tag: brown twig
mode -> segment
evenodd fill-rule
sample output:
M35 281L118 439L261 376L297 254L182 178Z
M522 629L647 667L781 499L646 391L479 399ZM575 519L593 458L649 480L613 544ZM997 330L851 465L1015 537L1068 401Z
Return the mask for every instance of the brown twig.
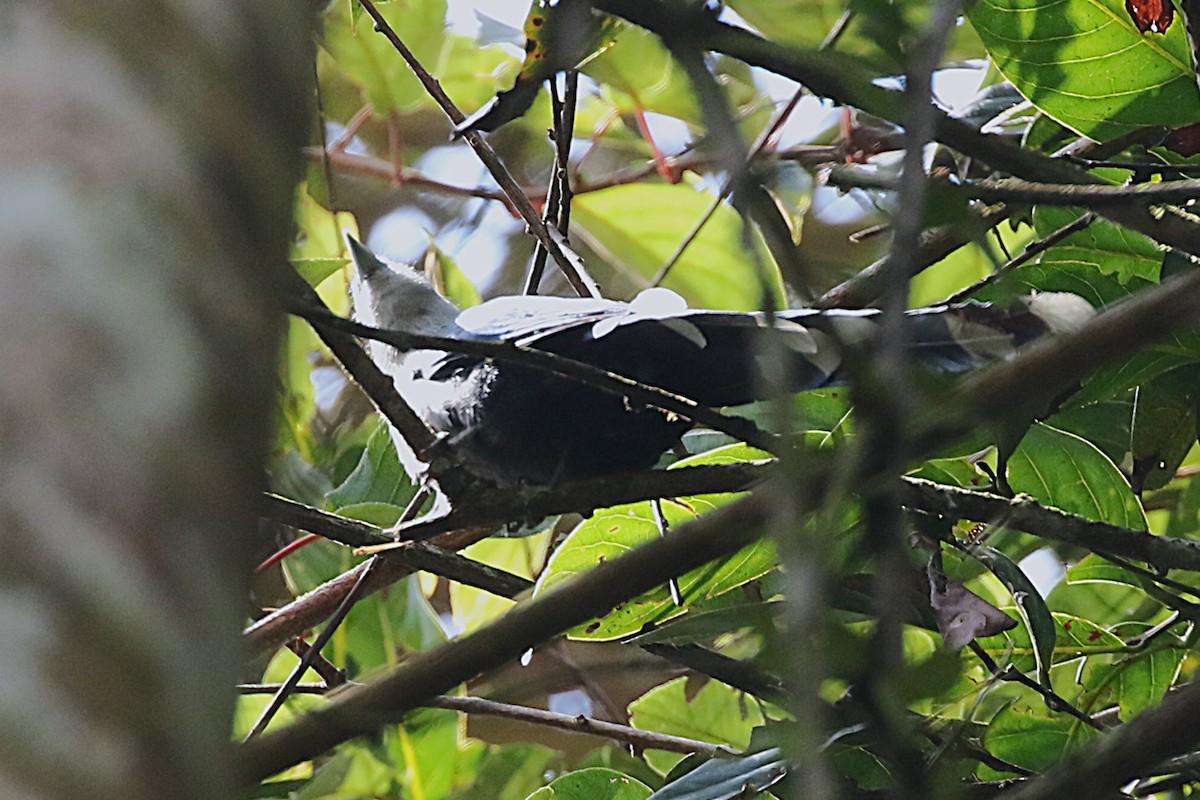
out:
M556 241L523 190L517 183L493 149L478 132L468 131L462 135L492 175L512 206L520 215L533 235L546 249L580 296L600 297L599 287L582 267L582 260L560 241ZM436 79L428 72L400 38L370 0L360 0L363 8L374 20L376 30L386 37L405 61L426 90L455 125L466 118L445 93Z
M425 704L429 707L447 709L467 714L496 716L582 734L601 737L629 744L640 749L650 749L712 757L734 755L735 751L727 747L682 737L645 731L628 726L579 715L575 716L474 697L448 696L442 695Z

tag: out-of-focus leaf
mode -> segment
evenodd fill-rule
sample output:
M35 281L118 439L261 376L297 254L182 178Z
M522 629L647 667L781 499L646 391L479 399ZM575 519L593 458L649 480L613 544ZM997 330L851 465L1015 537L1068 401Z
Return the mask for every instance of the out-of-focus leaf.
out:
M414 576L409 576L396 585L362 600L352 609L338 634L334 638L334 661L340 665L352 665L359 671L394 665L403 653L424 652L444 643L447 638L438 620L438 616L422 593L419 580Z
M627 27L620 32L613 44L587 63L583 71L608 89L606 96L622 114L634 114L640 111L651 111L693 122L699 122L700 116L688 79L657 36L641 28Z
M1188 480L1176 505L1169 516L1166 531L1166 535L1186 538L1196 538L1200 530L1200 476L1192 476Z
M611 769L595 767L571 772L557 778L548 785L530 794L528 800L646 800L651 794L651 789L636 779Z
M465 309L483 302L480 292L449 255L432 242L426 252L424 263L424 270L438 293L450 300L460 309Z
M538 535L516 539L491 537L478 542L463 551L463 555L483 563L532 580L549 536L548 531ZM464 632L470 632L498 617L513 606L513 601L482 590L453 581L449 588L452 615L456 628Z
M772 748L743 758L733 759L711 759L677 780L671 782L650 796L650 800L725 800L746 796L747 789L756 793L764 791L784 777L787 772L788 765L779 748Z
M347 212L331 212L318 203L303 185L297 192L294 210L297 232L289 258L293 266L311 286L317 287L330 275L348 264L342 237L343 230L358 236L358 228L354 216ZM344 303L336 306L335 310L344 311Z
M757 700L718 681L709 681L689 700L686 678L677 678L652 689L629 704L630 724L641 730L686 737L716 744L725 744L741 751L749 744L752 730L764 721ZM660 773L665 774L683 757L678 754L648 749L645 758Z
M645 286L710 209L714 196L683 185L638 184L614 187L578 196L573 203L573 224L588 243L614 265ZM768 275L759 277L754 258L746 253L742 241L742 223L736 211L722 203L662 284L682 295L693 307L735 310L759 310L766 299L771 302L784 296L780 275L772 268Z
M1031 0L999 0L970 6L966 13L1002 74L1042 111L1078 133L1103 142L1141 127L1159 125L1173 127L1194 122L1194 110L1200 103L1183 26L1174 26L1164 35L1142 35L1129 18L1121 0L1065 0L1048 6Z
M324 32L322 44L348 78L360 88L366 101L372 105L376 115L383 117L394 111L410 111L423 104L433 103L416 77L388 40L369 26L356 26L345 4L336 4L323 16ZM386 0L375 4L378 10L423 65L438 65L445 40L444 23L447 7L445 0Z
M270 467L271 489L277 493L305 504L320 506L331 487L328 477L294 451L289 450L272 461Z
M604 641L624 637L638 632L648 623L661 622L684 612L691 605L723 594L761 576L776 565L774 546L765 540L760 540L726 559L688 573L677 580L684 602L682 608L674 604L666 586L619 605L602 618L573 630L570 635L574 638ZM540 593L576 574L589 570L601 561L618 557L637 545L660 537L650 504L646 502L615 507L597 512L578 526L559 547L539 579L535 592ZM735 499L737 494L719 494L663 500L664 515L672 529ZM733 445L676 462L671 468L700 464L735 463L763 457L763 453L743 445Z
M450 800L522 800L545 783L545 774L552 771L561 771L563 767L561 755L546 746L530 744L510 744L489 747L477 763L475 779L468 785L450 794Z
M487 748L483 743L467 738L457 712L436 709L420 709L405 716L404 725L386 733L385 744L395 766L394 773L403 791L389 796L446 798L454 788L471 784Z
M1116 466L1096 447L1082 438L1039 423L1031 427L1010 460L1008 466L1008 481L1014 491L1030 494L1042 503L1092 520L1105 522L1136 530L1146 530L1145 515L1137 498Z

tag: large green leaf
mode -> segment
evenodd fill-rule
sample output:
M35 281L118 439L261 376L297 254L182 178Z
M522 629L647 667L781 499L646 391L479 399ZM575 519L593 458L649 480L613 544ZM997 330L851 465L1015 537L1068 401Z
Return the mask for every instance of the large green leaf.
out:
M1143 126L1179 126L1194 122L1200 101L1182 22L1176 24L1164 35L1139 33L1120 0L988 0L971 5L966 13L1001 72L1040 110L1080 134L1102 142Z
M987 729L983 742L988 752L1006 761L1036 772L1057 763L1069 749L1094 735L1079 730L1091 731L1068 714L1050 712L1038 698L1030 701L1015 703L1007 707L994 717Z
M760 577L774 567L777 562L774 545L761 539L727 558L690 572L678 579L684 605L674 604L665 585L618 606L602 618L573 630L570 635L576 639L609 640L632 635L650 623L658 623L683 613L690 606L708 601ZM641 502L598 511L574 530L556 551L539 579L536 591L540 593L561 582L591 569L599 562L616 558L640 544L660 537L650 502ZM726 493L666 500L662 502L664 515L673 529L735 499L737 494ZM733 463L762 458L763 453L743 445L732 445L677 462L672 469L701 464Z
M639 184L614 187L578 196L573 205L573 224L588 243L616 267L633 276L640 285L646 286L708 211L715 197L682 184ZM680 293L695 307L735 310L755 310L763 307L763 282L773 298L783 297L780 275L773 269L761 281L752 256L746 253L742 240L742 221L736 212L723 202L672 270L663 285Z
M741 692L717 681L709 681L697 692L690 696L686 678L677 678L652 689L629 705L631 725L641 730L685 737L716 744L724 744L739 750L749 746L752 730L764 721L757 701ZM683 758L681 754L650 750L646 754L646 759L655 769L664 774Z
M1146 519L1140 503L1124 477L1113 463L1096 446L1077 436L1040 423L1032 426L1010 459L1008 466L1008 482L1015 491L1030 494L1044 504L1091 519L1138 530L1146 530Z
M627 27L618 34L614 43L586 64L583 71L610 89L609 98L622 113L628 114L643 110L653 111L693 122L699 122L699 112L687 77L657 36L641 28Z

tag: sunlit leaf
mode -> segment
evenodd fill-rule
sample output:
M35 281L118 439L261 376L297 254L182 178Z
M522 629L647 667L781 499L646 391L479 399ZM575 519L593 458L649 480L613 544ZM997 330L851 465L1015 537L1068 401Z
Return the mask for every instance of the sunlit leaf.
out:
M639 184L614 187L576 197L572 219L586 242L645 287L712 207L715 197L685 185ZM742 221L734 210L723 202L673 268L662 285L683 295L693 307L735 310L757 310L763 307L765 291L769 299L783 297L781 278L774 269L763 277L758 274L754 258L746 252L742 239Z
M1180 126L1194 121L1194 110L1200 103L1183 26L1173 26L1165 35L1141 34L1128 15L1121 0L1069 0L1048 4L1030 0L995 0L970 6L966 13L1001 72L1042 111L1081 134L1102 142L1143 126Z
M631 724L638 729L690 738L715 744L723 744L739 750L749 745L752 730L764 722L757 700L718 681L707 681L694 696L689 696L686 678L677 678L652 689L631 703L629 707ZM648 749L645 757L655 769L664 774L683 758L680 754Z
M1044 504L1087 518L1137 530L1146 530L1146 521L1141 506L1126 480L1114 464L1097 448L1086 440L1043 424L1034 424L1008 463L1008 480L1014 491L1030 494Z

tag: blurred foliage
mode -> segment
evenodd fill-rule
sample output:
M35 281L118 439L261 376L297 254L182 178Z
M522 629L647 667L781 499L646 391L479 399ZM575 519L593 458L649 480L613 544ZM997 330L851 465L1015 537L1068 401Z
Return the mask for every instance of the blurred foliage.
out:
M587 713L744 752L741 759L709 760L555 733L538 739L527 724L482 724L433 708L278 776L257 797L459 800L726 798L748 786L785 798L798 791L786 758L822 759L838 785L868 789L891 785L895 750L863 724L861 684L874 670L874 555L863 539L855 487L836 487L835 501L799 529L787 549L767 540L679 579L680 605L664 586L572 631L559 661L539 655L508 678L482 678L466 689L542 708L582 695ZM1099 735L1080 715L1127 721L1155 705L1197 669L1193 617L1171 615L1200 599L1186 572L1169 575L993 525L925 519L915 526L899 661L885 682L897 723L928 770L929 796L953 797L964 782L1000 780L1046 769ZM725 174L705 139L708 130L686 76L656 35L631 25L607 25L602 46L585 60L568 167L576 191L569 237L609 296L626 298L645 288L682 247L664 282L697 307L750 310L779 297L811 299L885 254L894 199L888 193L824 189L796 160L806 147L837 145L859 117L806 97L754 168L776 202L808 274L784 276L760 238L721 195ZM321 117L314 125L311 170L297 192L294 265L336 313L349 310L341 229L374 236L375 249L420 263L460 306L518 290L534 247L501 202L462 191L497 189L409 69L352 0L333 0L321 14L317 65ZM1082 135L1102 142L1145 125L1176 126L1196 121L1197 88L1181 23L1161 35L1138 33L1119 0L995 0L971 5L949 41L939 95L973 82L1013 85L974 107L1003 119L970 119L1047 155ZM1046 505L1136 531L1200 539L1200 458L1195 451L1200 341L1186 333L1095 372L1026 433L1007 463L1008 484ZM371 407L305 324L292 320L281 356L278 431L270 469L271 490L330 512L387 527L415 493ZM519 601L422 574L359 602L324 652L357 680L493 622ZM848 27L830 49L892 86L934 6L920 0L728 0L729 20L812 55L847 10ZM1195 267L1137 233L1097 220L975 292L976 299L1006 304L1033 291L1071 291L1102 308L1158 284L1164 272ZM521 33L488 20L480 42L448 27L446 0L392 0L376 6L464 112L475 112L522 75ZM659 535L649 503L635 503L542 524L534 536L485 540L464 554L536 582L536 593ZM910 289L914 305L934 304L993 272L1009 255L1078 218L1079 209L1026 208L918 274ZM936 549L944 573L1022 623L959 653L946 651L930 615L925 567ZM755 696L716 680L680 675L666 661L591 669L599 653L627 654L637 646L702 645L775 682L806 680L818 696ZM847 389L832 389L744 411L761 422L804 432L812 448L844 459L861 445ZM528 109L488 137L512 173L540 202L553 170L551 104L543 87ZM758 140L796 85L723 55L708 60L746 141ZM277 602L303 594L359 562L345 547L321 541L286 557ZM986 489L997 459L981 438L913 467L912 474L943 485ZM698 431L684 440L694 454L678 464L749 462L763 454ZM735 499L731 494L663 502L673 528ZM925 219L952 226L979 209L959 197L932 196ZM297 660L286 650L260 666L262 682L281 682ZM1135 144L1114 160L1181 163L1180 157ZM240 703L235 734L244 735L267 701L251 694ZM302 694L289 700L272 728L325 702ZM873 170L896 171L897 152L866 153ZM941 165L969 177L976 165L940 152ZM993 665L1026 673L1026 684L995 678ZM1119 184L1138 171L1108 168L1096 173ZM551 269L542 290L567 293ZM401 167L417 171L420 181L393 180ZM356 161L320 160L323 147ZM1078 714L1046 700L1050 689ZM934 385L925 396L938 403L946 389Z

